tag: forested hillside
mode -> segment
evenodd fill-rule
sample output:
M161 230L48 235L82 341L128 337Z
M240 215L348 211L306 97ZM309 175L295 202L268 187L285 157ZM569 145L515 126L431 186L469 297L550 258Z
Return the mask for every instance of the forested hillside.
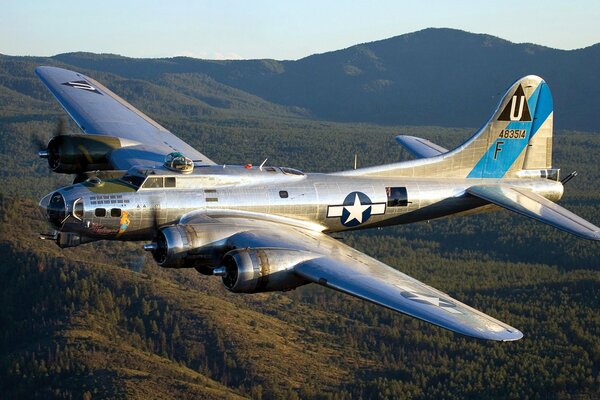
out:
M316 172L350 168L356 151L360 166L394 161L406 156L392 140L397 133L420 135L449 148L469 137L473 129L341 123L312 120L313 109L277 104L227 85L205 73L165 71L146 76L132 76L142 60L123 59L123 64L132 63L131 72L108 71L97 55L98 68L68 65L66 58L47 59L0 57L0 178L0 300L0 393L7 398L135 398L299 398L306 399L555 398L593 399L600 397L600 246L507 213L466 217L342 235L344 242L524 331L525 337L516 343L492 343L470 339L311 284L287 293L237 295L227 292L218 280L204 277L192 270L162 270L134 243L98 243L62 250L36 236L47 229L37 210L37 200L57 186L69 183L69 177L49 173L44 162L35 156L37 141L48 138L63 112L32 73L39 63L53 63L81 70L102 82L219 163L258 163L268 156L270 163ZM598 132L560 131L554 136L555 162L566 173L576 169L581 174L567 185L562 205L600 225L600 169L597 164L600 142ZM468 92L457 93L457 103L472 104ZM171 61L147 61L149 66Z

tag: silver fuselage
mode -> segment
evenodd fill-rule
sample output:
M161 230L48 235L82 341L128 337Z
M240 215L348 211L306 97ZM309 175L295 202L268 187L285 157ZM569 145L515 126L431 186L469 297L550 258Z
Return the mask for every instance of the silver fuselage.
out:
M212 166L196 169L193 174L187 175L158 170L148 177L175 177L176 187L148 188L141 187L136 190L111 180L95 185L86 182L62 188L45 197L40 204L44 209L52 195L59 193L65 198L66 218L54 227L57 231L76 233L83 238L82 242L105 239L120 240L146 240L152 238L157 224L161 226L180 223L192 214L216 215L228 212L238 212L294 220L326 232L335 232L393 225L428 220L465 212L479 212L494 208L482 200L467 194L466 189L474 185L491 184L505 184L529 189L553 201L561 198L564 189L560 182L537 178L505 179L467 179L364 177L349 176L344 174L288 174L277 168L246 168L239 166ZM403 201L394 203L389 194L397 189L406 195ZM79 209L74 213L75 203Z

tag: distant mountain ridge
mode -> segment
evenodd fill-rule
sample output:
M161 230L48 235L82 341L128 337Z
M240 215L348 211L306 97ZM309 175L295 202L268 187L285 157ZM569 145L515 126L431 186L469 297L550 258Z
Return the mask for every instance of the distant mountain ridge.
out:
M330 52L314 55L295 61L257 60L214 61L179 57L164 59L136 59L113 55L82 53L60 54L51 59L76 67L108 72L130 78L155 79L165 74L201 73L220 83L280 105L307 110L312 117L326 120L406 125L477 126L483 123L506 88L519 77L530 74L540 75L549 83L555 99L555 121L557 128L597 131L596 113L600 106L600 78L597 73L600 69L600 44L581 49L565 51L532 44L516 44L490 35L470 33L458 30L430 28L420 31Z

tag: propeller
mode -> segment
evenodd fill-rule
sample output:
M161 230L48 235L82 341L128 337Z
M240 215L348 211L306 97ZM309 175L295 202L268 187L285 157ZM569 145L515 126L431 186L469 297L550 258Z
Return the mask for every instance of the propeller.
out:
M46 142L46 141L43 137L39 135L35 135L33 139L34 144L38 149L38 157L43 158L49 159L51 149L49 149L48 145L50 141ZM50 140L55 137L66 135L66 122L64 118L59 118L57 122L51 138Z
M152 221L151 230L153 233L153 237L151 243L144 244L143 247L144 250L152 252L154 258L157 260L161 259L166 256L167 248L164 236L160 234L160 228L158 218L158 208L153 206L151 211Z

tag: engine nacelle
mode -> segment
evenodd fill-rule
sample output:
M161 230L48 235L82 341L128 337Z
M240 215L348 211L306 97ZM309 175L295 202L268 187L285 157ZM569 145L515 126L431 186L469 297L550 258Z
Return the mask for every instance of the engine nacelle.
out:
M290 290L310 282L294 273L293 267L299 263L314 258L314 254L304 251L270 248L256 248L254 249L238 249L228 252L225 256L222 263L226 270L225 274L222 279L226 288L233 292L240 293L253 293Z
M54 172L74 174L82 173L87 171L106 170L113 169L108 160L108 154L113 150L123 147L121 139L115 137L100 135L91 135L79 134L77 135L61 135L53 137L49 142L46 151L40 152L40 156L48 159L49 166Z
M214 267L218 265L226 252L226 240L240 229L236 227L219 227L219 229L213 229L205 224L178 224L180 225L166 227L160 230L158 236L156 243L153 243L152 253L155 260L161 267L170 268L194 268L206 266L210 266Z

